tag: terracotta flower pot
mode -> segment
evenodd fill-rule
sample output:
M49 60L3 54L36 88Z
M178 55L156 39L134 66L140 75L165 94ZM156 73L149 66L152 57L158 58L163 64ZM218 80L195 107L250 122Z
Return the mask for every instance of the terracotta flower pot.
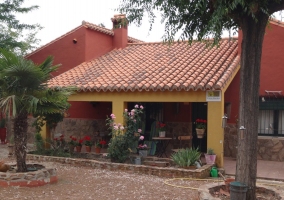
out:
M101 149L100 147L96 147L95 149L95 153L100 153Z
M86 150L86 152L91 152L91 146L85 146Z
M197 138L203 138L204 137L205 129L200 129L196 128Z
M76 152L81 152L81 150L82 146L76 146Z

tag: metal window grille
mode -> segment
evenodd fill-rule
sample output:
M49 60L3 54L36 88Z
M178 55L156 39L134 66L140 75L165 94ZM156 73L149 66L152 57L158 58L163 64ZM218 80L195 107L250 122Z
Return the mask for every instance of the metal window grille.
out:
M259 106L260 112L259 110L258 127L258 131L259 135L280 136L284 136L284 96L281 94L277 94L277 95L273 93L273 94L262 96L259 99Z

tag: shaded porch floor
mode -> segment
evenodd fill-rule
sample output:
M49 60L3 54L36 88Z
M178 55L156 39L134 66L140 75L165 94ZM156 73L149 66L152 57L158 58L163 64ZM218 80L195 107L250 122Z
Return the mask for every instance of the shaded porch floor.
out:
M258 160L257 163L257 178L261 179L278 180L284 181L284 171L283 173L284 167L284 162L276 161L270 161L262 160ZM224 157L224 167L226 175L235 175L236 167L236 159L234 158L228 157Z

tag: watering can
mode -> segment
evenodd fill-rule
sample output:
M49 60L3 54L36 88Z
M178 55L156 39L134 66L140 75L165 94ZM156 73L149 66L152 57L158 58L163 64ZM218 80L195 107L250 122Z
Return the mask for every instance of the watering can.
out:
M211 172L210 170L211 177L218 177L218 169L216 167L212 167Z

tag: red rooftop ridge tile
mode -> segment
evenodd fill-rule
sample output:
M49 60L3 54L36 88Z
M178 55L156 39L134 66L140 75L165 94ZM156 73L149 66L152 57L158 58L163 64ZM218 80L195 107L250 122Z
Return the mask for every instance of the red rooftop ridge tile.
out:
M99 92L130 91L165 91L214 90L222 89L234 74L240 64L240 58L238 55L238 41L235 39L225 39L219 42L219 47L206 47L206 43L194 42L190 45L186 42L174 42L170 46L162 42L152 43L139 43L129 44L125 49L116 49L96 59L83 63L76 67L50 80L49 87L56 87L77 86L79 91L95 91Z

